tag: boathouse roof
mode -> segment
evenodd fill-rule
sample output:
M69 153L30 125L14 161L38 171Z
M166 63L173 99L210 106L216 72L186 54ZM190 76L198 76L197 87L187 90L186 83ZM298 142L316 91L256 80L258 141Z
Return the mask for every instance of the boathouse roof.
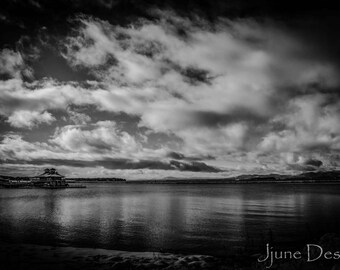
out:
M64 178L64 176L58 173L56 169L52 168L46 168L45 170L44 168L44 173L41 174L36 177L43 178Z

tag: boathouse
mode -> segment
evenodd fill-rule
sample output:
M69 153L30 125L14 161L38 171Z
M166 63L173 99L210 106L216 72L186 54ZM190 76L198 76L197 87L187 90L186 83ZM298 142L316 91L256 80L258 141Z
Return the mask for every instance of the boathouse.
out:
M35 186L40 186L59 187L64 187L69 185L66 183L65 176L59 174L55 168L46 168L43 173L35 177L33 182Z

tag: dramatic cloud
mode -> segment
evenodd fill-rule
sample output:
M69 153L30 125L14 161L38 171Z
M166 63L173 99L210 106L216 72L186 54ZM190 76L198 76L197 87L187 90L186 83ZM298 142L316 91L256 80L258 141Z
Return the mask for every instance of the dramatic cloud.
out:
M120 132L117 130L116 123L111 121L100 121L95 124L89 125L85 125L65 126L57 130L50 142L58 145L62 148L69 151L81 153L90 153L94 152L99 153L111 153L115 155L120 154L124 156L129 153L134 153L138 151L140 147L132 136L125 132Z
M330 95L320 95L314 94L291 100L289 104L290 111L274 119L275 122L280 123L285 126L285 129L267 134L263 139L260 145L260 148L267 151L279 151L283 152L296 151L316 151L321 152L334 150L335 151L340 151L340 139L339 135L340 131L340 125L338 120L340 116L339 105L338 100L330 100Z
M103 168L111 170L163 170L167 171L172 170L184 172L222 172L222 170L198 161L177 161L169 159L164 156L161 161L162 153L158 152L141 153L141 151L146 151L146 149L140 149L140 145L136 142L134 138L125 132L118 132L115 122L105 121L101 121L91 126L66 126L56 132L52 139L48 143L30 143L23 140L19 135L6 135L0 146L0 157L2 161L8 164L29 164L39 166L53 164L59 166ZM136 157L141 156L146 157L149 155L150 159L139 159Z
M155 10L149 13L152 19L139 19L130 24L116 24L99 18L83 15L71 18L67 23L73 27L59 38L60 59L75 73L88 74L88 79L74 81L58 80L52 77L32 79L34 74L22 52L5 49L0 54L1 74L6 76L0 82L0 114L11 127L30 129L31 135L4 133L1 145L2 160L27 160L36 165L53 152L55 159L50 163L65 165L65 160L76 166L80 160L89 166L102 166L108 169L150 170L206 172L222 175L229 170L245 167L270 171L285 170L287 166L295 171L333 165L331 158L340 151L340 109L338 89L340 85L338 63L327 55L318 43L312 44L283 24L273 20L237 19L233 20L220 18L210 21L196 17L182 17L173 12ZM40 129L44 129L44 139L32 141L33 134L38 134ZM112 8L114 3L110 1L102 1L100 6ZM46 41L39 46L53 46ZM26 79L29 70L31 75L30 80Z
M174 170L184 172L206 172L211 173L222 172L222 170L206 164L202 162L180 162L172 160L168 161L146 160L140 160L140 161L125 159L107 159L94 161L78 160L72 160L50 159L37 159L32 162L32 164L37 165L43 165L54 164L58 166L89 167L96 167L108 169L113 170L139 170L143 169L154 170L166 170L164 171ZM18 162L24 164L25 162L20 161Z
M310 159L305 161L305 165L310 165L315 167L319 167L323 164L322 161L314 159Z
M9 117L8 118L7 122L9 122L11 126L18 128L27 128L31 129L36 126L37 126L42 123L50 124L51 123L56 120L50 113L45 111L46 112L40 113L35 111L31 111L21 110L20 111L16 111Z
M290 169L302 171L314 171L319 169L323 164L324 163L320 160L311 158L307 159L304 158L300 156L299 157L293 156L294 157L289 157L288 160L292 163L288 163L288 169Z
M20 54L8 49L5 49L1 51L0 56L0 67L1 67L0 71L0 75L4 76L13 77L20 77L21 69L21 68L23 64L23 60Z

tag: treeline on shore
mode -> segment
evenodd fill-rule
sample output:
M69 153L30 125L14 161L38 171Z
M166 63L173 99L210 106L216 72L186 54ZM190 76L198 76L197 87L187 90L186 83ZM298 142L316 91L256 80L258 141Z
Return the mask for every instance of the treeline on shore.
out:
M211 184L226 183L340 183L340 173L339 169L334 171L325 171L307 172L299 174L293 175L274 174L260 175L256 174L242 175L234 177L224 178L171 178L166 178L154 180L133 180L128 181L123 178L111 177L101 178L103 177L83 178L66 178L65 180L68 182L116 182L139 183L165 183L194 184L207 183ZM16 176L18 177L10 176L6 176L0 175L0 182L9 180L14 181L21 181L23 182L30 181L34 178L30 177Z
M307 172L299 174L294 175L272 174L260 175L256 174L242 175L234 177L224 178L195 178L180 179L172 178L166 178L159 180L146 180L141 182L154 183L184 183L189 184L193 183L195 184L206 183L210 184L229 183L340 183L340 171L337 170L333 171L327 171ZM132 181L135 183L140 181Z
M108 178L101 178L97 177L99 178L66 178L66 181L81 182L123 182L127 180L123 178L112 178L114 177Z

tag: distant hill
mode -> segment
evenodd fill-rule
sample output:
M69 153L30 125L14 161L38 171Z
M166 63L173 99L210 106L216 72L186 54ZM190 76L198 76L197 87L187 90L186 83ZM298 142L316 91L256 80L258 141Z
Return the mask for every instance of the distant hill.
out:
M339 180L340 182L340 171L338 170L334 170L336 171L326 171L312 172L308 172L297 175L293 177L290 178L294 179L299 178L311 180Z
M235 177L223 178L186 178L166 177L162 179L156 180L142 180L126 181L126 179L120 178L111 177L103 178L67 178L66 181L79 182L130 182L137 183L177 183L181 184L186 183L190 184L211 183L264 183L273 182L282 183L286 182L295 183L304 183L315 182L319 183L326 182L340 182L340 170L335 170L333 171L322 171L306 172L294 175L274 174L268 174L264 175L254 174L240 175ZM30 180L30 177L17 177L0 175L0 181L11 180Z
M127 180L122 178L109 177L103 178L100 177L96 178L66 178L67 181L82 182L122 182Z
M261 182L323 182L333 182L340 181L340 170L335 170L333 171L328 171L306 172L294 175L274 174L267 174L263 175L255 174L240 175L235 177L207 179L208 178L196 178L184 179L172 177L167 177L159 181L170 183L171 182L177 182L182 181L188 183L196 182L199 183L204 182L215 183L238 182L242 183ZM151 182L155 182L158 180L148 180Z
M236 180L277 180L275 181L282 180L339 180L340 182L340 171L336 170L334 171L328 171L306 172L304 173L293 175L269 174L265 175L241 175L234 178Z

